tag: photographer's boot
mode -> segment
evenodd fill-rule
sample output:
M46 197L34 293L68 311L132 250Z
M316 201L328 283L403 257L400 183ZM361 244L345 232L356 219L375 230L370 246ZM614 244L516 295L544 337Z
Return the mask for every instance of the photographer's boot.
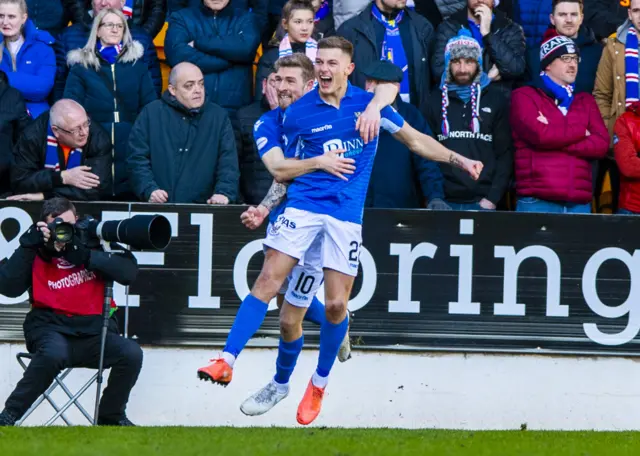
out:
M14 426L17 421L18 421L18 417L17 417L10 412L5 409L0 414L0 426Z
M125 415L123 418L116 420L107 419L98 417L98 426L108 426L131 427L137 426L129 420Z

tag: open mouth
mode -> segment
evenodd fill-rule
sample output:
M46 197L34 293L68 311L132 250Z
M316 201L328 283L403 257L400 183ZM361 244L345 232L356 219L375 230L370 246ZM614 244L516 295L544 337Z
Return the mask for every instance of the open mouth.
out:
M326 90L327 89L331 87L333 80L333 78L329 76L320 76L319 80L319 84L321 88Z

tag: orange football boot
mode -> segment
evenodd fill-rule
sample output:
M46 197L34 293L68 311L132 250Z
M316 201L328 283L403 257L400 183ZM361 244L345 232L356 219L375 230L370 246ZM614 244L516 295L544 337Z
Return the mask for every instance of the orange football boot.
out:
M210 359L213 363L205 367L198 369L198 377L202 380L208 380L215 384L218 384L226 387L232 380L233 369L222 357L217 359Z
M297 412L297 422L303 425L307 425L313 422L320 413L325 389L315 386L311 380L299 405Z

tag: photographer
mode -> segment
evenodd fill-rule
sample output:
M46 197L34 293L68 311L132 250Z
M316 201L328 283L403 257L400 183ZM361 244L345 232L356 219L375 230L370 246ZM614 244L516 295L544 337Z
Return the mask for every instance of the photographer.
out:
M0 426L13 425L46 390L61 371L69 367L97 368L99 364L105 280L112 280L125 285L132 283L137 274L137 262L130 252L114 254L88 247L78 236L82 234L78 228L69 243L52 242L52 222L64 222L75 225L77 218L74 205L65 198L57 197L44 202L40 221L29 229L20 239L20 246L10 258L0 263L0 294L16 298L29 289L31 308L23 325L27 348L33 357L22 379L5 403L5 409L0 415ZM111 317L107 334L104 365L111 368L110 377L99 406L98 425L133 426L124 413L131 391L137 380L142 364L142 350L136 343L119 335L116 320ZM116 305L112 300L112 316Z

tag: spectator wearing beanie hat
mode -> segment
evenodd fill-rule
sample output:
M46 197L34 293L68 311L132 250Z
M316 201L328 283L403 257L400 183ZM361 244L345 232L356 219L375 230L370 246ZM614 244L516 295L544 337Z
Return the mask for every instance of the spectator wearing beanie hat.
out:
M583 24L584 17L583 12L582 0L554 0L550 26L546 31L542 41L546 41L553 36L558 35L565 36L573 40L580 53L580 61L578 67L578 74L575 85L575 93L584 92L593 93L597 69L602 54L603 46L596 38L593 30ZM540 42L535 45L527 48L527 85L531 85L533 81L539 79L540 72Z
M438 81L445 71L445 48L450 39L456 36L461 29L466 29L478 42L482 49L483 59L483 70L494 83L506 95L510 94L514 82L525 74L526 67L525 54L525 39L522 27L508 18L502 11L496 9L497 0L467 0L467 8L456 13L442 22L437 28L434 52L432 58L432 73Z
M554 36L542 43L540 54L541 67L543 71L540 82L534 86L520 88L513 92L511 107L511 126L515 149L515 181L518 200L516 210L524 212L568 213L590 213L593 195L592 172L593 161L604 158L608 150L609 136L592 94L574 92L575 82L578 71L579 51L572 39L562 36Z
M427 116L430 126L444 146L468 158L484 162L484 167L479 179L475 181L450 167L441 167L445 182L445 200L455 210L495 210L508 188L512 173L513 155L509 119L508 102L500 90L493 85L483 68L483 59L481 46L468 30L462 29L445 47L445 70L442 75L440 86L433 92Z

